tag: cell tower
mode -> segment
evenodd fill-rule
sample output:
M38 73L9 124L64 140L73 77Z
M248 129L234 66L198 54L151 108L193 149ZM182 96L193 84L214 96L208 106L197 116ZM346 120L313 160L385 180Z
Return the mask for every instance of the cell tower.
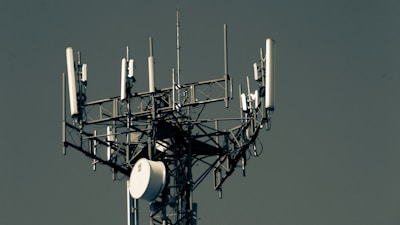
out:
M127 205L128 225L139 225L139 212L138 199L150 201L150 224L175 225L193 225L197 223L197 205L191 195L208 174L213 174L214 188L222 196L222 185L237 167L241 168L244 176L246 163L249 156L258 156L260 149L257 149L256 140L261 129L271 130L271 115L274 110L274 40L266 39L265 54L261 47L259 63L253 63L255 89L252 91L249 77L247 77L247 91L243 91L239 85L240 115L235 118L203 118L202 113L204 108L218 102L224 102L224 107L228 108L232 95L232 79L229 75L228 68L227 39L227 26L224 24L224 73L221 78L184 84L180 82L181 70L180 72L179 14L177 10L176 18L177 40L177 68L172 70L172 83L170 87L159 89L155 88L155 77L152 39L149 38L150 53L148 59L149 90L141 93L135 92L135 60L130 58L129 47L121 63L121 96L86 102L87 72L87 65L83 63L79 51L75 59L72 47L66 48L67 76L63 75L62 91L63 95L62 133L63 155L69 147L81 152L92 160L92 167L94 171L99 163L112 168L112 176L115 180L118 173L127 178ZM68 90L70 116L66 117L67 111L67 86ZM202 164L195 170L191 169L195 165Z

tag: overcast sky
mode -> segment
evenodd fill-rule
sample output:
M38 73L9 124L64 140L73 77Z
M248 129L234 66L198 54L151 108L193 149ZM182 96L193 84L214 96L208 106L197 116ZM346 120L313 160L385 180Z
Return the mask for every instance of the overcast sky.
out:
M9 225L121 225L126 224L126 199L125 181L112 181L108 168L100 167L95 173L91 169L91 161L72 149L64 157L61 153L61 73L66 71L65 48L69 46L81 51L89 70L88 99L92 100L115 96L119 93L120 59L125 56L125 48L128 44L137 63L138 84L147 87L147 74L148 36L153 36L156 65L156 87L169 87L171 70L175 65L175 11L177 3L181 9L181 58L183 80L189 82L221 77L223 73L223 24L228 23L229 47L229 71L236 85L245 83L245 76L252 74L252 64L258 60L260 47L264 47L266 38L271 37L277 41L276 90L276 110L274 114L272 131L262 131L259 138L264 148L263 156L249 160L246 178L238 171L224 185L223 200L213 190L211 179L207 179L194 194L194 201L198 203L198 225L231 225L254 224L281 225L353 225L400 224L400 218L400 101L400 2L395 0L372 1L350 0L323 1L311 0L298 1L288 0L214 1L126 0L109 1L45 0L39 1L17 0L1 0L0 5L0 96L1 100L0 159L0 224ZM140 219L142 224L149 224L145 214ZM238 106L232 105L229 112L238 112ZM215 109L223 109L223 105L216 104ZM144 202L139 207L148 208Z

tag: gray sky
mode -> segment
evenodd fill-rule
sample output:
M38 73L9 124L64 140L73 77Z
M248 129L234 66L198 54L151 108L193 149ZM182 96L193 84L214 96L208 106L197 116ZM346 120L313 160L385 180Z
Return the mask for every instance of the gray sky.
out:
M170 72L175 65L175 10L178 2L181 9L182 75L187 82L220 77L223 73L222 30L224 23L228 23L230 72L236 85L245 81L245 75L252 74L252 63L257 61L259 48L264 46L265 38L272 37L277 41L276 111L274 115L272 132L261 132L260 137L265 150L261 158L252 158L247 168L247 177L243 178L239 170L224 184L224 198L219 201L217 193L212 190L211 179L205 181L193 197L199 205L199 224L237 225L242 224L299 225L351 225L400 224L400 196L400 120L395 112L399 112L400 58L400 2L394 0L374 1L258 0L244 1L175 1L155 0L143 1L125 0L96 2L92 1L55 1L1 0L0 5L0 69L1 118L0 197L0 224L15 225L126 224L125 182L112 182L108 167L102 167L96 172L91 171L90 160L70 149L67 156L61 156L61 73L65 71L65 48L69 46L82 51L83 57L89 68L89 101L119 95L119 62L125 53L125 46L129 45L137 63L138 75L147 72L148 37L153 35L156 64L156 87L168 87ZM147 87L147 80L137 77L137 83ZM232 105L229 110L236 113L239 106ZM148 224L147 218L142 215L141 224Z

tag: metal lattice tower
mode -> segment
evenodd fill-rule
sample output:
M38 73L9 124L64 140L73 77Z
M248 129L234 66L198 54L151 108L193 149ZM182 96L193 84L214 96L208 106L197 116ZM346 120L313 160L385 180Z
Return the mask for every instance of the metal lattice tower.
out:
M237 167L241 167L244 175L246 163L249 155L258 156L256 141L259 133L263 128L270 130L271 114L274 109L274 90L273 71L274 40L267 39L265 53L260 48L260 62L253 65L255 88L254 92L250 91L250 80L247 76L247 94L239 85L240 116L233 118L203 118L202 113L204 108L216 102L223 102L227 109L232 96L232 80L228 73L227 52L227 38L226 25L224 25L224 73L221 78L185 84L180 84L179 50L179 15L177 11L177 69L172 69L172 86L155 90L152 45L152 41L150 37L149 76L149 91L138 93L133 92L136 81L134 74L134 60L129 58L129 47L121 65L121 96L86 102L87 64L82 64L80 54L74 59L72 48L67 48L67 76L63 75L63 106L62 129L63 155L68 147L77 150L92 159L93 171L99 163L111 167L114 180L118 173L127 178L128 225L138 225L138 201L132 197L132 175L139 160L162 163L165 174L161 174L163 184L160 189L152 192L155 196L150 197L151 224L173 225L196 224L197 219L197 204L193 202L192 194L208 174L214 174L214 189L221 192L223 183L234 171ZM68 95L69 96L71 117L66 117ZM195 164L203 164L195 173L192 168Z

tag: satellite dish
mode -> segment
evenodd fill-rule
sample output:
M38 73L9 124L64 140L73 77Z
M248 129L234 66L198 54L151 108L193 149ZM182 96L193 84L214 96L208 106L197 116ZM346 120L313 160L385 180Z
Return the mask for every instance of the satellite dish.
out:
M135 199L141 199L146 200L150 202L154 200L161 192L165 185L166 181L166 168L163 162L157 161L152 161L145 158L140 158L135 164L131 172L129 183L129 191L131 196Z

